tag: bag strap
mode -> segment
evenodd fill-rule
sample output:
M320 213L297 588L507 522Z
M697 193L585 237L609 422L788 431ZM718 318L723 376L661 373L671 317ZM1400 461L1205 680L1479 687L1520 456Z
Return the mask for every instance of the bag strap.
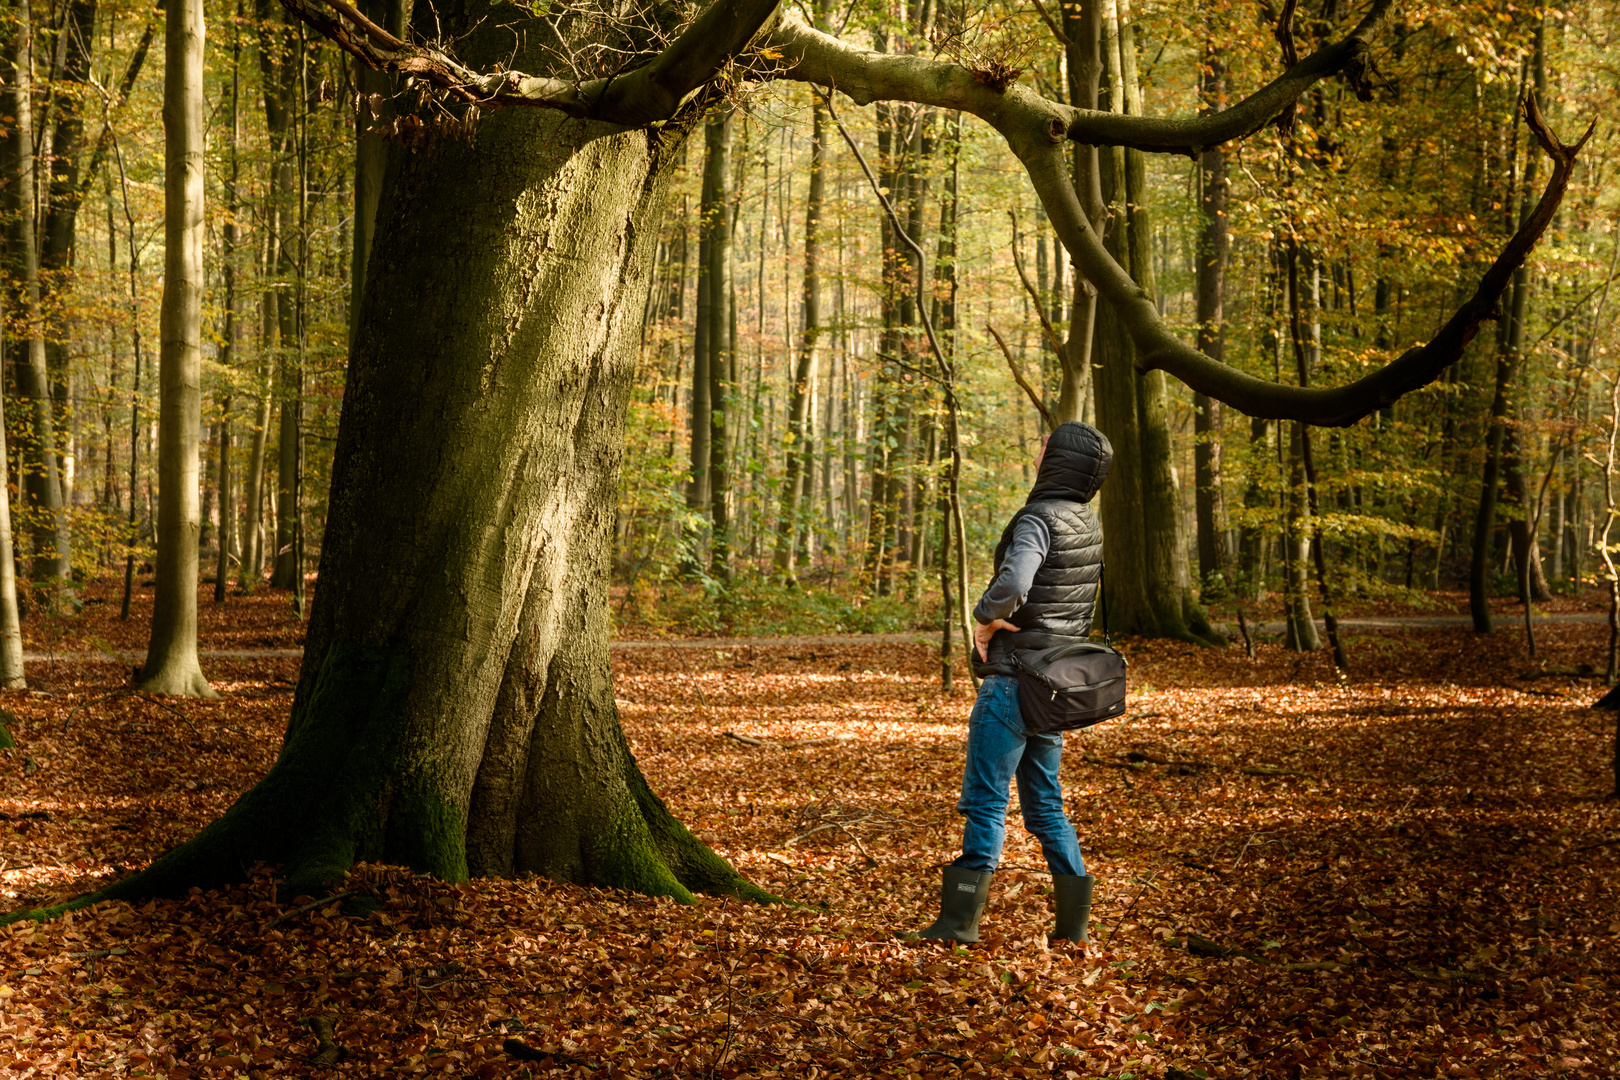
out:
M1104 645L1111 645L1111 638L1109 630L1106 579L1106 563L1100 565L1099 578L1099 591L1101 595L1101 607L1104 635Z

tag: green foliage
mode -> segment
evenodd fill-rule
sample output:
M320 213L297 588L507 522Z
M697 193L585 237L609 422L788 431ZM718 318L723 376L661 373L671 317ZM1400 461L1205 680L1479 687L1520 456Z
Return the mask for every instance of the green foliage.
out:
M676 636L751 636L890 633L936 629L938 617L937 597L926 603L894 595L873 597L828 586L786 584L761 574L750 573L734 580L728 589L713 581L665 583L657 592L642 590L634 607L619 605L618 620L628 630L643 626L654 633Z

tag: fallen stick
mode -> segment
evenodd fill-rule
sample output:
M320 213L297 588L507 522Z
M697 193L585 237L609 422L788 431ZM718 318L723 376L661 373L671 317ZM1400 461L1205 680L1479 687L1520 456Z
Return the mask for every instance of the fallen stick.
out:
M350 897L361 890L351 889L317 899L284 913L261 927L261 932L266 931L296 916L318 907Z
M784 846L790 846L807 837L826 830L842 828L852 825L863 823L869 820L873 816L869 814L858 819L846 822L836 822L820 825L787 841Z
M780 744L728 731L721 733L723 737L734 740L745 745L759 747L780 748Z
M560 1064L577 1065L589 1065L588 1060L558 1051L551 1051L531 1046L522 1040L511 1036L504 1041L503 1048L508 1055L521 1060L538 1062L549 1058Z
M1302 772L1282 769L1277 767L1263 766L1246 766L1239 769L1242 774L1263 777L1290 777L1310 779L1317 779L1314 775Z
M1277 967L1281 970L1294 972L1340 971L1345 965L1336 961L1280 962L1262 954L1222 944L1196 934L1187 933L1184 948L1190 953L1204 957L1222 959L1236 956ZM1167 946L1174 948L1183 945L1178 939L1171 938L1166 941Z
M1118 761L1105 759L1089 754L1082 754L1082 760L1088 763L1109 767L1118 768L1135 772L1146 771L1147 763L1141 763L1125 761Z

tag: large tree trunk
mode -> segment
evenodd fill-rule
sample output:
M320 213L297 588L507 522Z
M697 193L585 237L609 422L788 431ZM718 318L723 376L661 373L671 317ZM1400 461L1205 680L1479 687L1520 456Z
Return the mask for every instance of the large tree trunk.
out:
M1094 350L1098 426L1113 442L1116 457L1100 502L1109 575L1110 615L1114 630L1157 637L1172 637L1207 644L1224 640L1210 626L1193 598L1174 475L1165 377L1162 371L1139 372L1134 363L1135 347L1118 312L1105 303L1097 311ZM1150 296L1154 289L1144 156L1140 151L1114 148L1100 153L1102 199L1116 208L1106 241L1112 255ZM1124 88L1110 97L1112 111L1141 114L1140 88L1136 77L1134 40L1127 7L1121 2L1117 19L1103 18L1102 60L1111 85Z
M301 676L283 750L269 774L205 832L103 896L133 896L235 880L255 859L284 864L288 894L316 890L358 860L385 860L444 877L525 872L688 899L697 890L765 898L679 824L649 789L631 757L616 715L609 666L608 568L625 407L634 382L637 339L667 185L669 144L682 130L630 131L536 111L510 110L485 119L472 146L446 140L425 153L392 149L339 427L328 521ZM461 47L486 59L506 58L512 38L492 19Z
M201 672L197 654L199 541L201 518L199 496L199 440L201 421L201 303L204 290L203 261L204 207L203 0L167 0L165 46L165 271L160 320L158 483L159 487L154 611L147 659L140 676L141 688L154 692L209 697L216 696Z

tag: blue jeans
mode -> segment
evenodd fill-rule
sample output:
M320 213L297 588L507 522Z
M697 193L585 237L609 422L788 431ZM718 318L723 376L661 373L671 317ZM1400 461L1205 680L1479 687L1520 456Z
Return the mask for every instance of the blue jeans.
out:
M1016 777L1025 827L1039 839L1051 873L1078 876L1086 873L1075 830L1064 812L1059 772L1063 740L1061 734L1026 734L1019 707L1017 679L1010 676L992 676L983 680L970 719L962 792L956 809L965 817L963 852L952 865L981 872L995 871L1004 845L1010 782Z

